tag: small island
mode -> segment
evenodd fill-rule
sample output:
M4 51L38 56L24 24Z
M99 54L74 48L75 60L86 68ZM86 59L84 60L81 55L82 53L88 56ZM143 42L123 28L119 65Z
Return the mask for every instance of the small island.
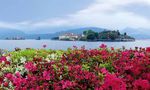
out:
M67 33L64 34L59 36L59 37L52 38L55 40L71 41L110 41L114 42L112 41L116 42L114 41L118 42L116 41L120 42L125 41L123 42L131 41L135 41L135 38L132 37L128 35L127 34L126 32L122 34L118 31L120 30L112 30L114 31L109 30L105 30L101 32L96 32L92 30L86 30L85 32L84 30L82 34Z

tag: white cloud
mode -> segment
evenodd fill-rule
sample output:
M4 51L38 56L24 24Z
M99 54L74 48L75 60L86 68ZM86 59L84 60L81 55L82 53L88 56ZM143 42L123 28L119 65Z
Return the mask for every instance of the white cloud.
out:
M96 3L93 4L86 9L80 11L75 14L72 14L71 17L72 18L77 22L80 24L79 22L82 22L82 24L93 25L102 27L115 28L120 28L131 27L140 28L138 27L146 28L150 28L149 23L150 25L150 21L148 19L136 14L133 12L122 11L121 12L120 7L130 4L137 3L149 3L150 6L150 1L148 0L96 0Z
M141 4L149 4L150 6L150 0L96 0L96 1L85 9L79 11L68 16L67 18L63 19L62 18L54 20L47 21L42 25L46 25L46 23L51 23L51 26L66 26L70 25L85 26L96 26L110 28L116 29L120 29L128 27L139 28L150 28L150 20L149 20L146 18L136 14L133 12L129 12L120 10L121 7L130 4L140 3Z
M0 27L3 28L13 28L11 29L15 28L14 29L19 27L17 25L13 23L1 22L0 23Z
M133 12L125 11L120 9L120 8L129 4L134 4L138 3L141 4L145 4L150 5L150 0L94 0L96 1L86 8L75 13L68 15L64 18L57 18L40 21L26 21L15 23L6 23L0 22L0 27L18 28L23 29L34 29L44 27L50 27L69 26L95 26L109 28L116 29L120 29L128 27L139 28L150 28L150 20Z

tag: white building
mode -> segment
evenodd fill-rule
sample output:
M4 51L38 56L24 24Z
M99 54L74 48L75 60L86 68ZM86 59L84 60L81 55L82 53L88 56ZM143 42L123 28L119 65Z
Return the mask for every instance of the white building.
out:
M67 33L59 36L59 40L74 40L72 41L77 40L80 38L80 37L81 36L73 33Z

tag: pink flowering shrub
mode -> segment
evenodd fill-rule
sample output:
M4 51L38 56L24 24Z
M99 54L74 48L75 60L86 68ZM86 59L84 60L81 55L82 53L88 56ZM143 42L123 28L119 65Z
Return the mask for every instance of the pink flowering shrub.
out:
M0 89L19 90L150 90L150 49L148 48L137 48L137 46L135 50L129 49L131 50L122 49L124 50L118 49L114 49L113 46L110 50L106 45L102 44L98 49L94 49L88 50L83 47L81 48L74 47L73 49L69 49L65 51L60 60L46 60L43 58L34 57L33 60L28 60L21 64L13 65L13 63L5 58L8 56L2 56L0 59ZM9 68L13 68L14 72L6 69ZM21 68L22 66L22 69L15 69L17 68Z
M103 86L102 84L101 89L108 90L106 89L115 90L126 90L126 84L127 83L123 82L122 78L117 77L115 74L110 74L107 70L105 71L103 70L102 72L105 76Z
M126 51L121 52L120 57L119 55L118 60L114 61L114 65L117 75L122 77L123 81L127 84L127 88L130 89L134 89L136 86L136 89L135 90L141 89L139 88L146 90L150 89L149 86L150 84L150 57L149 52L139 50L139 51L130 50L126 50ZM141 87L137 87L138 84L137 80L140 81L138 80L144 81L142 80L147 81L147 85L142 85ZM144 87L148 87L149 88L144 89Z

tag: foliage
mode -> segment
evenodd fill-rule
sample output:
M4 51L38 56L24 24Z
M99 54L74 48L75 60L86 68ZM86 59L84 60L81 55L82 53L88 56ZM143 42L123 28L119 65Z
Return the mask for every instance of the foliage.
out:
M98 38L98 33L91 30L86 30L88 31L84 31L83 33L85 36L86 40L94 40Z
M123 39L135 39L127 35L127 33L121 34L120 34L119 30L115 31L116 30L112 31L107 31L109 30L100 32L95 32L91 30L86 30L88 31L84 31L83 34L86 36L81 38L83 40L110 40Z

